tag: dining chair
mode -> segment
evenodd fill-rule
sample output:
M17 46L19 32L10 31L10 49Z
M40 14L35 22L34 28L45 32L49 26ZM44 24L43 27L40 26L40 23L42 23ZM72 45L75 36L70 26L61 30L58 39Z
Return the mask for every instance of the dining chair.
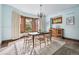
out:
M31 52L31 50L32 46L31 48L32 44L32 36L28 35L26 35L24 39L24 46L25 52L26 54L30 54Z
M46 44L45 35L41 34L41 36L40 34L38 39L40 42L40 48L41 50L41 46L44 42L46 48Z
M27 52L28 56L30 54L30 50L31 50L29 46L25 45L27 44L26 39L26 37L24 37L20 39L9 43L8 46L14 45L12 46L14 46L15 54L16 55L25 55Z
M23 55L24 53L24 41L25 40L21 39L19 40L18 40L13 43L16 53L16 55Z
M39 35L36 35L34 39L36 39L34 41L34 45L35 47L39 45L39 41L38 38L39 40Z
M45 34L45 38L48 46L49 43L51 43L50 36L49 32L48 34Z

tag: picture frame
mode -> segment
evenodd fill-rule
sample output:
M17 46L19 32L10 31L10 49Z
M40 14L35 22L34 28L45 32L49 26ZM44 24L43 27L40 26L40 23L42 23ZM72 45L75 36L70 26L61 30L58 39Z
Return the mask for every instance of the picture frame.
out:
M70 16L66 18L66 24L69 25L73 25L74 23L74 16Z
M62 17L56 17L52 18L52 24L61 24L62 22Z

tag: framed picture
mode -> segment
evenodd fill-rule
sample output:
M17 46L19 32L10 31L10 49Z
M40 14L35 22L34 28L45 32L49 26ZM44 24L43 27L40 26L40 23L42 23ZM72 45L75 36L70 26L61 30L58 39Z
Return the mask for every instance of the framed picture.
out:
M52 19L52 24L61 24L62 22L62 17L56 17Z
M71 17L67 17L66 20L66 24L71 25L75 24L74 23L74 16L69 16Z

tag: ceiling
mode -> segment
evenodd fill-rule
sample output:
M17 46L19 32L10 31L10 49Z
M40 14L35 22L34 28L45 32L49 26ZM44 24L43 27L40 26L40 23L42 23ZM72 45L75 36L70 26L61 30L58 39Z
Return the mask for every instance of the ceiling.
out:
M43 13L47 15L55 14L67 9L72 8L78 6L79 6L78 4L41 4L43 5L42 8ZM10 6L14 7L24 12L36 15L40 12L40 4L10 4Z

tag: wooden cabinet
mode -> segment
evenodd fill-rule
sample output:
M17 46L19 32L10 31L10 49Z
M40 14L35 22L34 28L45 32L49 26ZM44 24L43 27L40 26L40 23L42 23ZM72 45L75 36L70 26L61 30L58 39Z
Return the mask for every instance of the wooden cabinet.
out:
M52 30L51 28L52 34L52 36L55 37L63 37L63 29L61 28L55 29L57 28L53 28Z

